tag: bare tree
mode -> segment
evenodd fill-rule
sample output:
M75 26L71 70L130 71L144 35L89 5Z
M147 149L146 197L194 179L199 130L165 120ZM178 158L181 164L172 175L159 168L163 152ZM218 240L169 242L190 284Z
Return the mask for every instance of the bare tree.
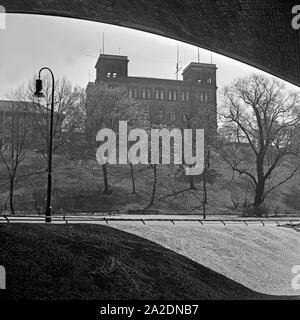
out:
M188 108L183 111L182 124L182 131L185 129L193 129L197 128L198 120L194 115L192 111L192 108ZM195 181L194 182L194 177L195 176L191 175L189 177L189 186L190 190L196 190ZM195 144L193 140L193 142L193 147ZM184 163L184 159L183 157L183 162L181 163ZM183 165L182 168L183 170Z
M157 179L157 164L154 164L150 166L153 168L153 180L151 196L150 201L148 205L145 209L147 209L154 205L155 197L156 193Z
M65 78L55 80L54 111L53 136L53 152L62 147L69 138L68 133L75 129L75 125L79 126L81 124L75 122L75 120L79 121L81 117L75 117L73 113L79 110L78 105L81 105L83 93L83 89L77 87L73 88L70 82ZM43 79L45 99L41 101L34 98L32 94L34 90L33 81L30 81L28 86L27 99L32 101L32 108L33 122L36 132L35 140L38 148L46 160L48 157L49 136L50 124L50 113L52 82L49 76L47 76Z
M85 103L86 110L85 123L85 132L83 136L83 143L85 147L81 148L76 152L78 157L85 159L90 159L96 161L95 152L98 146L96 139L97 132L103 128L109 128L115 131L118 138L119 121L124 120L131 124L133 119L135 119L134 113L137 107L136 102L132 99L128 97L128 92L124 87L110 88L106 85L96 85L94 89L94 94L89 95ZM103 193L111 195L112 191L109 186L108 173L107 168L109 164L103 164L102 166L104 188Z
M0 157L8 176L9 192L8 199L11 213L15 214L14 203L14 196L15 184L18 176L19 170L18 170L21 164L25 159L26 155L25 149L29 133L30 127L28 121L29 110L28 109L28 103L21 100L22 97L20 89L10 99L11 110L3 123L2 134L3 136L1 140ZM10 137L9 148L5 140L4 136Z
M238 80L230 86L224 89L224 97L221 114L222 124L222 142L220 146L221 154L229 166L242 177L250 181L253 187L254 193L253 205L256 209L260 207L269 193L293 177L299 171L299 144L292 143L296 127L299 122L296 112L300 101L299 94L293 93L287 93L283 84L274 78L271 79L262 75L252 74L251 76ZM288 171L283 178L271 180L277 169L284 164ZM271 154L268 163L265 159Z
M136 101L134 99L130 99L131 104L130 113L132 114L131 119L128 124L128 128L131 129L138 128L146 130L149 135L150 131L151 123L149 109L147 105ZM135 194L136 192L135 180L134 173L134 167L130 160L129 162L131 174L132 186L132 193Z

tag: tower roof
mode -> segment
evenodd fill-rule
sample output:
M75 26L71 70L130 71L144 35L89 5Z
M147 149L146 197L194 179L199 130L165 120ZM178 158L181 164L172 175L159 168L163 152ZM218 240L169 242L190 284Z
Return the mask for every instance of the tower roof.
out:
M187 67L186 66L182 72L182 74L183 74L191 69L203 69L201 68L210 69L217 69L216 64L202 63L195 62L191 62Z
M97 67L100 62L103 61L110 61L108 60L115 61L127 61L128 63L129 59L128 61L128 56L115 55L105 54L100 54L99 56L96 64L95 67Z

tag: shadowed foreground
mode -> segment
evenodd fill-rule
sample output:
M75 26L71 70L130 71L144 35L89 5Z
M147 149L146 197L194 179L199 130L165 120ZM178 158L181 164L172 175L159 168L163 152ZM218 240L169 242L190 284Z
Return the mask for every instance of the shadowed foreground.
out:
M274 297L257 293L234 281L211 270L187 258L146 239L109 227L97 225L46 225L13 224L9 225L0 225L0 264L6 268L7 276L7 288L5 297L12 299L270 299Z

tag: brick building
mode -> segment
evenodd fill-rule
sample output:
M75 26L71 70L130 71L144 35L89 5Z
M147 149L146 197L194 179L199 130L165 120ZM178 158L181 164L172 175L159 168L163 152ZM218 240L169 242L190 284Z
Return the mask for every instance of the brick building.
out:
M216 64L198 63L192 62L182 71L183 80L176 80L153 78L128 76L128 56L100 54L96 66L96 78L95 82L89 82L86 91L87 101L86 106L88 112L89 102L97 93L99 85L106 83L109 88L124 86L128 91L128 96L147 105L149 109L151 121L156 124L172 125L181 128L189 128L186 122L187 116L197 118L197 127L206 129L204 130L211 135L216 134L217 127L216 80Z
M42 105L34 102L20 101L0 100L0 148L11 150L16 144L18 140L24 140L24 147L29 149L40 148L40 142L42 139L43 135L48 129L47 121L46 119L49 115L48 109ZM57 116L54 112L54 117L57 128L61 127L63 119L57 120Z
M14 140L18 139L17 135L19 134L21 137L24 133L24 131L28 131L26 141L30 142L34 139L35 135L33 128L32 115L32 104L28 102L22 101L18 101L0 100L0 142L1 148L5 148L10 149L14 142ZM22 140L23 138L18 137Z

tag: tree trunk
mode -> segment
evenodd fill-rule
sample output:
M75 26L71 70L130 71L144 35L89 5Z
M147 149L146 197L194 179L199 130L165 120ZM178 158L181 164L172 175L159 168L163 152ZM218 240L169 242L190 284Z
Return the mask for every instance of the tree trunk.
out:
M104 185L104 189L103 194L110 194L113 192L109 189L108 178L106 164L104 165L102 165L103 175Z
M207 204L207 190L206 175L206 168L204 168L203 173L203 200L204 204Z
M256 210L258 216L261 216L261 212L260 209L262 202L263 204L264 198L265 180L264 176L263 165L263 159L262 161L259 157L257 160L257 184L255 189L255 193L254 206Z
M155 163L153 166L153 172L154 178L152 192L151 199L149 204L148 207L150 207L154 204L155 196L156 189L157 179L157 166Z
M10 191L9 195L10 207L11 214L12 214L16 213L14 211L13 194L14 196L14 178L11 178L10 181Z
M136 193L135 186L134 171L132 163L130 163L131 172L132 186L132 193L134 194Z
M264 181L258 181L258 183L256 187L255 193L254 206L255 208L259 209L264 200L263 198L264 192Z
M194 179L193 175L190 175L189 180L190 188L188 189L192 190L196 190L195 184L194 183Z
M193 175L190 175L189 178L189 185L190 185L189 189L192 190L196 190L196 187L194 183L194 179ZM192 166L193 165L188 166L191 168Z

